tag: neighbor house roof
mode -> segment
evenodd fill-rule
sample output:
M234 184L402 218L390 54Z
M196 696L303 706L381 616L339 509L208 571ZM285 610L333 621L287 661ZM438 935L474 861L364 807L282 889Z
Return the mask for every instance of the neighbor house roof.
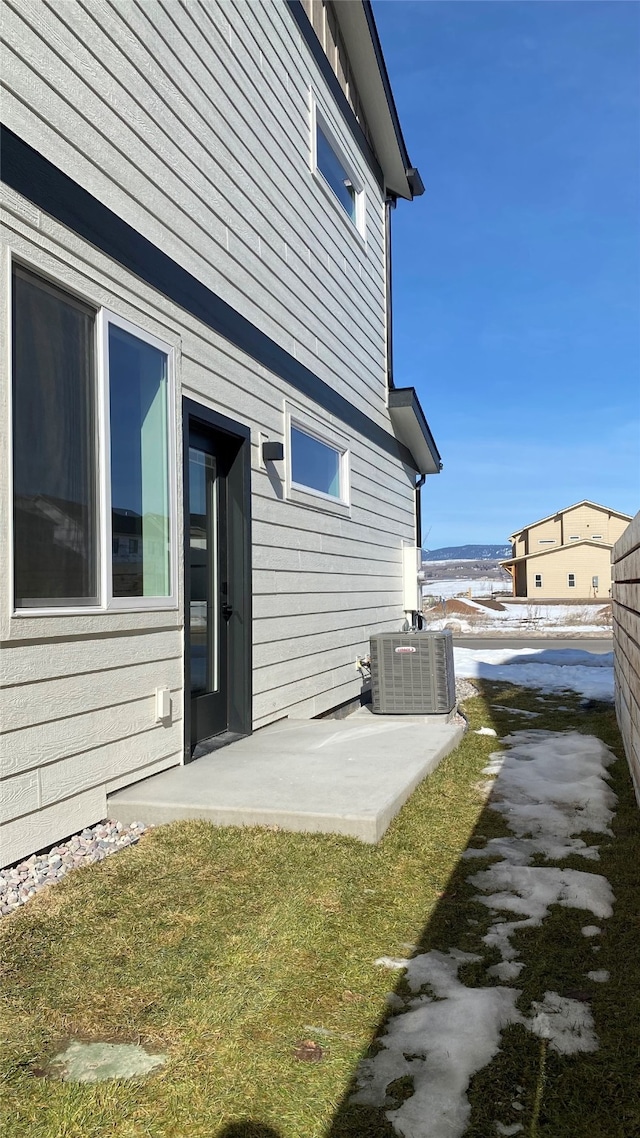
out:
M557 545L553 548L548 548L527 554L509 558L499 563L504 566L510 565L536 558L552 555L556 553L563 552L585 544L610 550L614 543L601 540L586 539L582 539Z
M617 510L602 505L586 499L564 508L554 511L552 514L520 527L510 535L510 539L515 537L522 532L575 509L584 506L590 506L605 513L611 514L625 519L631 522L631 516Z

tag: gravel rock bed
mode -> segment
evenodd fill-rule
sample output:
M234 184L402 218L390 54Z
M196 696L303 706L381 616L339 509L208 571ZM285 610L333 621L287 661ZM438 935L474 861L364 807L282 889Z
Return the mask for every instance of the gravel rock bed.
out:
M149 828L139 821L126 826L119 822L108 820L91 827L87 827L67 840L0 871L0 914L4 915L13 911L44 889L62 879L69 872L84 865L93 864L118 851L137 842L143 833Z
M458 703L463 702L468 699L475 698L478 694L478 690L466 678L456 678L455 685L456 698Z

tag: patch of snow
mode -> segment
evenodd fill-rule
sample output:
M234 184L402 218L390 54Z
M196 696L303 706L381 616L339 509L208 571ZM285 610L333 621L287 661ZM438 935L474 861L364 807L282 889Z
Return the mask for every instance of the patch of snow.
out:
M409 961L404 958L395 958L387 956L382 956L374 961L375 965L381 967L391 970L398 970L405 969L408 965Z
M393 1018L381 1039L382 1051L361 1066L358 1077L359 1089L350 1101L373 1106L383 1106L387 1099L387 1085L405 1075L413 1079L414 1093L398 1109L387 1111L387 1117L402 1138L458 1138L468 1126L471 1110L466 1091L473 1075L487 1065L499 1049L501 1030L522 1019L515 1005L519 992L515 989L499 987L468 988L457 979L457 972L462 963L479 960L477 956L454 950L448 953L433 951L411 961L412 971L409 981L413 985L429 985L436 997L422 996L413 1002L410 1010Z
M590 699L613 701L613 653L591 653L578 650L495 649L489 650L454 648L455 674L464 677L511 683L548 692L576 692Z
M540 712L530 711L522 709L508 707L503 705L495 704L490 705L493 709L526 718L534 718L539 717Z
M600 927L593 925L582 926L581 931L582 935L586 937L592 937L600 934L602 931Z
M510 749L492 754L485 772L497 776L492 785L495 802L513 836L486 839L483 849L467 850L466 857L497 857L501 860L467 878L483 895L476 898L494 913L493 923L481 941L500 952L501 962L488 968L486 975L510 985L525 967L510 940L519 929L541 925L555 904L589 911L601 919L611 915L614 896L607 879L598 874L531 863L541 856L560 861L575 853L593 861L599 852L576 835L585 832L609 834L615 796L607 783L607 768L616 758L600 740L577 733L526 730L513 733L502 740ZM482 962L480 956L454 949L419 954L406 961L383 956L375 963L406 969L405 979L414 997L390 1020L380 1040L381 1051L362 1065L353 1101L374 1106L388 1106L387 1087L405 1075L413 1081L413 1094L386 1115L401 1138L463 1138L472 1111L466 1093L472 1076L491 1061L499 1049L502 1030L519 1023L563 1054L594 1051L599 1047L591 1012L584 1003L550 991L525 1014L515 1005L523 992L511 986L468 987L457 977L461 965ZM503 1123L495 1123L498 1133L517 1133ZM584 936L600 933L598 926L583 926ZM589 973L590 979L608 974Z
M598 983L605 983L609 981L610 977L610 973L606 970L596 970L587 972L587 978Z
M497 737L497 732L492 728L484 727L484 726L474 731L475 734L487 736Z
M510 1136L520 1133L524 1128L521 1123L516 1123L509 1125L503 1124L497 1121L495 1123L496 1130L499 1135Z
M540 1038L549 1040L552 1049L563 1054L573 1054L579 1052L591 1052L598 1049L598 1040L594 1030L593 1018L589 1009L583 1002L561 996L554 992L546 992L543 1001L533 1001L532 1008L534 1014L529 1025L532 1032Z

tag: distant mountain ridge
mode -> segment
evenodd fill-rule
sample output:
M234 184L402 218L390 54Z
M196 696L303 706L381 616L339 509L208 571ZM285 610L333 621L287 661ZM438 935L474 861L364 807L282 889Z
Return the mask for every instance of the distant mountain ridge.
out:
M423 560L429 562L449 560L499 560L511 556L511 546L507 544L470 544L456 547L445 547L434 550L422 550Z

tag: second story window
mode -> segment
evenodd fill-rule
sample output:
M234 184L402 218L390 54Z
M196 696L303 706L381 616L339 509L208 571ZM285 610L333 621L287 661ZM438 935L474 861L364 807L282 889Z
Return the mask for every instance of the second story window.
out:
M342 209L360 236L364 238L365 234L364 229L365 206L363 184L338 140L316 103L312 98L312 168L317 180L334 203Z
M316 129L316 163L318 171L324 178L351 219L356 222L356 190L353 182L319 123Z

